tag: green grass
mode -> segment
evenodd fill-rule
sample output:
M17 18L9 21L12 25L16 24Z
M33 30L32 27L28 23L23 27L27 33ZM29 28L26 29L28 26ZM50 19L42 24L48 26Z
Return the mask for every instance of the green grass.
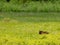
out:
M15 12L60 12L60 5L59 1L54 3L50 2L45 3L47 2L42 2L42 3L38 1L30 1L32 2L27 2L23 4L20 4L19 2L19 4L15 2L16 3L8 2L10 3L4 2L0 2L0 12L4 12L2 11L7 12L12 12L10 11Z
M60 22L60 13L54 12L56 13L49 12L51 13L47 12L49 13L41 12L40 13L38 12L34 13L36 12L32 13L34 12L19 12L21 13L17 12L16 13L14 12L15 13L9 12L4 12L6 13L1 12L0 15L0 20L2 20L4 18L8 18L13 19L17 20L21 22ZM8 20L10 19L6 19Z
M59 18L60 14L59 16L60 13L25 13L23 12L19 13L15 13L9 12L11 13L7 12L8 13L4 12L6 13L1 12L0 15L0 45L60 45L60 19L59 21L60 17ZM41 30L49 32L49 34L45 34L41 35L39 34L39 30Z

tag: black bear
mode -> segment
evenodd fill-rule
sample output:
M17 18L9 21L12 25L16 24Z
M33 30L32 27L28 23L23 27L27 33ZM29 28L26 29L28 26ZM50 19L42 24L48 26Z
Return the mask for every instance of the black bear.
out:
M43 31L39 31L39 34L49 34L49 32Z

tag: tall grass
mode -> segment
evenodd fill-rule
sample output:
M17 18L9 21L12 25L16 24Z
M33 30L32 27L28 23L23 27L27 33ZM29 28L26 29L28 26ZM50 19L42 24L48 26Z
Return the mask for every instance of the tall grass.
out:
M51 2L51 1L46 2L46 1L42 1L42 2L41 1L28 1L26 0L26 2L24 0L21 1L21 0L17 1L17 0L10 0L10 2L7 2L3 0L2 1L0 0L1 2L0 2L0 11L7 11L7 12L12 11L12 12L21 12L21 11L27 11L27 12L60 12L60 3L59 3L60 1L55 1L54 3L53 1ZM24 1L24 2L23 1ZM25 2L25 3L24 2Z

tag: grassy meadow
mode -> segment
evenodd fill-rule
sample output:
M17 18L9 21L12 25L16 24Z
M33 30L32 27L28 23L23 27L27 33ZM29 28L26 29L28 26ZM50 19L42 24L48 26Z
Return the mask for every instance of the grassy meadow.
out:
M7 12L2 13L4 12L0 12L0 45L60 45L60 13L35 13L29 12L31 13L23 12L17 13L19 12L14 13L10 12L11 13ZM40 30L49 32L49 34L45 34L41 35L39 33Z
M7 0L0 0L0 12L60 12L60 0L10 0L8 3ZM25 3L24 4L24 2L25 2Z

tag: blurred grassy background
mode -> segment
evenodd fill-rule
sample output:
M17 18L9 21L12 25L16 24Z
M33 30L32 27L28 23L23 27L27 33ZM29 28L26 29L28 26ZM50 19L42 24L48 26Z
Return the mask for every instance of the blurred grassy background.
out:
M60 12L60 0L9 0L9 2L6 1L8 0L0 0L0 11L2 11L7 12L5 11L9 12L11 11L14 12Z
M41 13L37 12L36 13L34 12L35 13L31 12L0 12L0 20L4 19L5 17L8 18L17 20L21 22L60 22L60 13L56 12L58 13L51 13L53 12L45 13L47 12L43 13L45 12L39 12ZM10 19L6 19L4 20L8 20Z

